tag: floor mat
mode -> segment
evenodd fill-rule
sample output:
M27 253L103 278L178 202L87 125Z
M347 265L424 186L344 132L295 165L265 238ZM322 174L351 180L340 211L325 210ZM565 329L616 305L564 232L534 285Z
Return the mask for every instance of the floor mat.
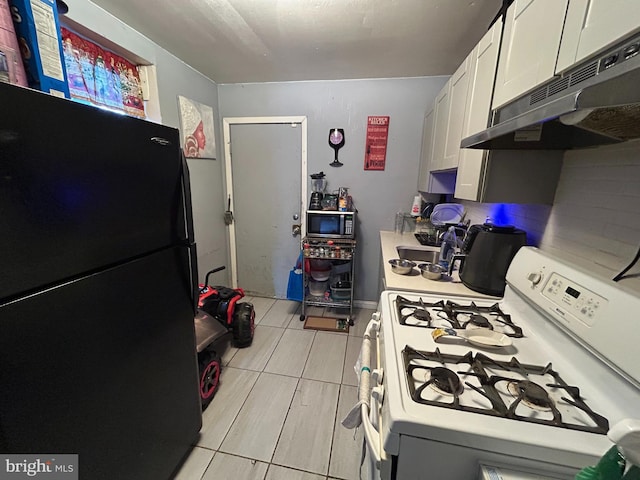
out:
M340 332L348 333L349 329L349 325L348 320L328 317L307 316L304 325L304 329L312 329L325 331Z

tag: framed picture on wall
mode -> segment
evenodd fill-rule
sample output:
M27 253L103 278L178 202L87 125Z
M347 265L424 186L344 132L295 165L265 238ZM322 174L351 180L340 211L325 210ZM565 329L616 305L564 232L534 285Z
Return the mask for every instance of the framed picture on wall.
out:
M213 108L182 96L178 96L178 105L180 120L180 126L182 147L185 155L188 158L215 159L216 152L213 113Z

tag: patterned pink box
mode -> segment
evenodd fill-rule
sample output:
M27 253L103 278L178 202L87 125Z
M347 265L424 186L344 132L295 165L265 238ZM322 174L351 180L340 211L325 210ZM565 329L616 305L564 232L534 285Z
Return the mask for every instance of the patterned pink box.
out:
M8 0L0 0L0 81L2 81L23 86L28 86L27 79L21 55L19 50L17 38L12 19Z

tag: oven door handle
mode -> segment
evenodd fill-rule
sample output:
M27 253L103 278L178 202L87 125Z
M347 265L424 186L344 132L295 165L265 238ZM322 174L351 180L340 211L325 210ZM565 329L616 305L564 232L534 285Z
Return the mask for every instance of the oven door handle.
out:
M376 342L376 348L379 348L379 343L378 336L380 325L378 312L374 313L365 330L361 350L360 358L359 398L361 402L368 404L370 395L370 383L372 370L371 361L371 343L374 338ZM377 364L377 369L379 372L379 364ZM374 380L379 377L374 376ZM378 360L379 363L379 355Z
M362 422L364 431L364 438L368 448L377 468L380 469L381 457L381 449L380 434L373 425L369 417L369 407L363 404L361 407ZM376 401L372 399L372 403Z
M376 465L379 469L381 461L381 446L380 433L373 424L370 417L372 412L378 412L378 404L376 398L370 392L371 366L371 357L370 353L371 345L371 341L374 337L376 341L376 347L379 348L378 334L380 326L379 317L375 313L367 326L363 340L359 387L359 398L361 401L361 420L363 425L365 441ZM379 352L377 356L379 363L380 357Z

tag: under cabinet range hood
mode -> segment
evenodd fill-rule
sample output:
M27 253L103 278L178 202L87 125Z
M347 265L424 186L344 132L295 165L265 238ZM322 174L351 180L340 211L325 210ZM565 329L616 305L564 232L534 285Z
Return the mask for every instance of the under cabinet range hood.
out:
M564 150L610 144L640 138L640 47L640 34L583 63L526 95L494 112L491 128L463 139L460 147L493 150L513 149L522 150Z

